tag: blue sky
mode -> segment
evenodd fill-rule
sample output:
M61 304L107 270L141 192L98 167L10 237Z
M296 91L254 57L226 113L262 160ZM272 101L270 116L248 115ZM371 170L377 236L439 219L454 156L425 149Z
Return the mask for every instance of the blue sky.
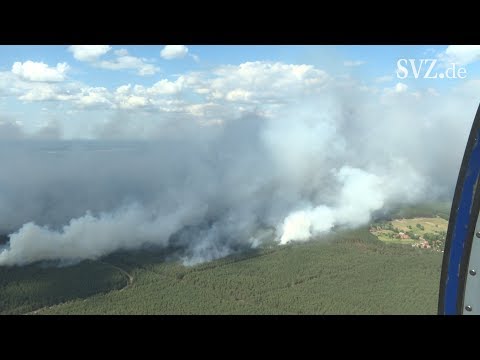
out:
M54 123L62 128L62 137L96 137L93 133L98 126L116 114L123 112L151 118L181 114L206 123L221 123L222 119L248 110L261 108L267 112L293 99L319 94L326 86L330 89L339 84L366 89L376 96L397 93L428 94L440 95L471 84L480 77L480 46L272 46L201 46L197 45L115 46L102 45L88 46L37 46L0 46L0 123L18 127L20 132L33 133ZM404 59L436 59L435 71L442 71L451 63L467 68L465 79L423 79L427 65L422 68L419 78L414 78L411 67L406 78L397 78L397 60Z
M68 46L46 46L42 45L28 46L10 46L2 45L0 49L0 71L9 71L13 63L17 61L23 62L28 60L47 63L51 66L59 62L67 62L72 68L72 76L93 84L109 87L119 86L127 81L147 84L159 78L167 78L190 71L209 69L218 66L228 64L237 65L249 61L279 61L290 64L310 64L320 68L340 73L345 71L354 72L365 77L366 80L394 73L397 60L401 58L433 58L432 54L441 54L448 46L384 46L380 45L368 46L357 45L353 46L303 46L299 45L289 46L219 46L215 45L203 46L195 45L187 47L189 56L178 58L174 61L161 58L160 53L164 46L111 46L111 50L102 58L107 59L114 59L114 50L127 49L130 55L141 58L159 67L159 72L154 76L136 76L134 71L127 70L120 73L96 68L87 62L77 61L68 50ZM346 70L342 61L363 61L364 64ZM468 69L478 74L479 66L473 63ZM197 55L199 60L195 61L191 55Z

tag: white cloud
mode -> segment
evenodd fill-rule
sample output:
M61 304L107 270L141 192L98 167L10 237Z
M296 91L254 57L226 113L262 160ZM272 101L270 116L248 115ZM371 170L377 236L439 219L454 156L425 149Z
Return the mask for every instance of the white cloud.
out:
M36 102L53 101L70 102L75 105L83 104L84 108L88 107L89 103L93 103L93 99L89 99L89 94L87 89L101 89L99 88L90 88L77 81L50 82L44 81L30 81L19 75L17 75L12 71L0 72L0 92L5 89L5 95L15 97L20 100L26 102ZM85 99L80 99L85 96ZM108 92L105 88L107 94Z
M392 87L387 87L383 89L383 95L387 96L388 97L395 97L400 94L404 94L417 95L420 93L408 92L407 90L409 89L407 85L403 83L399 82Z
M446 63L454 63L464 65L466 65L480 60L480 45L452 45L447 47L446 51L439 55L440 60Z
M67 101L74 100L80 88L78 83L60 83L34 82L26 81L19 79L15 79L11 81L11 90L10 95L17 96L19 100L28 102L39 101Z
M0 72L0 94L1 96L5 96L12 95L15 91L14 81L19 81L17 76L15 76L12 72L8 71L2 71L4 72Z
M23 101L66 101L76 110L99 109L138 110L161 113L179 113L205 123L218 124L220 119L231 118L240 112L257 111L270 114L291 101L296 101L306 95L313 94L331 84L330 77L326 72L306 64L297 65L274 62L257 61L234 65L221 66L208 71L187 73L174 79L161 79L150 86L134 84L125 84L111 90L104 87L91 87L86 84L73 81L52 83L27 81L12 72L0 72L0 90L5 89L5 96L14 96ZM113 61L108 58L90 62L92 66L115 70L130 69L145 73L145 66L154 66L138 58L129 55L125 48L112 51Z
M152 99L147 97L146 91L144 87L139 85L135 85L133 89L131 84L119 86L115 91L114 96L114 101L117 108L129 110L138 108L142 108L151 105Z
M29 60L23 63L21 62L15 62L11 68L12 73L18 76L24 80L30 81L43 82L59 82L65 80L66 73L69 69L68 63L59 63L54 67L50 67L46 64L42 62L34 62Z
M344 61L344 66L349 67L354 67L359 66L365 64L365 61L355 60L357 61L350 60Z
M184 82L184 77L180 77L175 81L173 82L166 79L163 79L154 84L154 85L146 91L149 93L155 95L171 95L179 93L182 90Z
M77 60L90 62L94 66L110 70L136 70L138 75L143 76L152 75L160 70L155 66L144 61L146 60L133 56L129 55L128 50L123 48L114 51L115 58L112 60L100 60L100 57L104 55L112 49L110 45L73 45L69 47L69 49Z
M395 99L411 99L407 101L418 101L416 100L428 101L438 97L442 96L437 89L431 87L427 88L416 89L415 87L412 87L400 82L394 85L396 86L388 87L384 88L383 91L376 92L372 92L372 95L380 94L381 96L380 101L382 102L391 100L396 101ZM460 88L464 90L466 89L465 82Z
M408 87L406 84L402 83L401 84L400 82L395 85L395 92L399 93L403 93L407 91Z
M184 45L167 45L162 49L160 54L163 59L169 60L178 58L182 58L186 56L188 52L188 48Z
M195 92L199 94L204 95L210 93L210 89L206 88L199 88L195 89Z
M118 102L118 106L122 109L133 109L147 106L148 102L147 98L139 96L133 95L132 95L120 98Z
M115 50L114 53L115 55L120 56L124 56L128 55L128 51L127 50L122 48L122 49Z
M91 62L96 60L111 50L111 47L108 45L73 45L68 48L69 51L73 53L74 58L80 61L86 61Z
M222 66L205 75L194 74L194 81L185 80L199 93L206 92L205 88L210 90L207 96L211 99L225 99L229 101L249 101L253 103L283 103L294 96L299 96L312 93L323 88L328 82L330 78L325 71L317 69L311 65L300 65L286 64L279 62L268 62L258 61L256 62L246 62L237 66L231 65Z
M251 92L240 89L235 89L235 90L228 92L226 96L226 100L231 101L249 101L251 97Z
M183 76L180 76L177 80L171 81L164 79L160 80L150 87L146 87L139 85L133 86L130 84L119 86L114 93L114 97L116 106L121 109L128 109L143 108L147 107L151 109L155 108L159 111L183 111L184 102L180 100L175 100L168 96L173 95L177 95L182 91L185 80Z
M129 85L123 85L119 87L116 89L116 93L120 95L124 95L128 93L130 91L131 85L132 84L127 84Z
M156 73L159 69L153 65L145 62L143 59L133 56L129 55L126 49L122 49L115 51L117 58L113 60L104 60L97 63L95 65L101 68L111 70L136 70L138 75L143 76L152 75Z
M179 113L206 124L219 124L221 119L227 119L246 111L258 111L268 115L292 101L296 101L306 95L316 94L330 84L334 84L327 73L310 65L302 64L298 65L275 62L256 61L237 65L228 65L217 67L212 70L187 73L174 79L161 79L150 86L134 84L125 84L111 90L104 87L92 87L82 83L73 81L52 83L26 81L11 72L0 72L0 89L5 88L7 96L14 96L24 101L68 101L76 110L97 109L141 110L151 113ZM115 70L130 69L145 73L144 65L154 66L129 54L124 48L112 51L113 60L102 59L89 63L93 66Z
M113 105L109 99L111 95L106 88L102 87L89 87L87 88L82 88L80 93L75 101L78 106L84 108L92 108L109 107Z
M191 114L198 117L204 117L209 109L215 108L217 105L213 103L205 103L203 104L194 104L186 106L186 111Z
M57 92L54 87L46 86L39 86L31 89L19 97L20 100L32 102L35 101L44 101L57 100L58 96Z

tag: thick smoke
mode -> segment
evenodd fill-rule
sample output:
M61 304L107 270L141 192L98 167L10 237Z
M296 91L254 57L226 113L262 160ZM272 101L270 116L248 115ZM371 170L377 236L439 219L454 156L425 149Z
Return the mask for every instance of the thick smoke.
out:
M284 220L280 242L284 244L290 241L304 241L309 239L313 236L330 230L335 225L359 226L369 221L371 213L382 208L387 198L388 194L382 187L382 181L378 176L371 174L359 169L343 166L335 176L341 185L341 189L338 195L338 201L336 205L329 207L322 205L312 208L303 209L292 213L288 216Z
M155 135L149 138L141 128L143 140L124 140L119 134L128 134L135 138L132 121L128 121L129 131L123 131L121 119L113 119L97 130L102 139L91 141L47 140L43 137L27 138L11 126L0 127L0 233L9 233L9 241L0 252L0 265L20 265L45 260L75 261L98 258L118 250L153 246L175 249L185 264L193 264L224 256L236 251L257 246L270 237L265 235L271 229L273 238L282 244L292 241L306 241L335 227L354 227L367 223L375 212L388 209L398 204L435 199L443 195L451 195L476 105L474 101L419 100L412 96L402 95L381 98L351 91L320 93L314 98L291 104L266 115L255 113L227 116L218 123L210 126L178 117L159 120L150 130ZM53 126L45 133L58 135Z

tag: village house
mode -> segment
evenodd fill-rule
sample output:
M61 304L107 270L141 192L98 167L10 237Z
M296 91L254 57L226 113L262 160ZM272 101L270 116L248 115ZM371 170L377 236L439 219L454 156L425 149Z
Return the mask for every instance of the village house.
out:
M425 249L430 249L431 247L429 243L427 243L429 242L425 240L421 242L419 247Z

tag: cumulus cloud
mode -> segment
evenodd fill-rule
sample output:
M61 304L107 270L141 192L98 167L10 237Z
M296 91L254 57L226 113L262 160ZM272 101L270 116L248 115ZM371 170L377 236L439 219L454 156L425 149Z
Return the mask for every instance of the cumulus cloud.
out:
M96 60L107 53L111 50L111 46L107 45L71 45L68 49L78 61L84 61L91 62Z
M110 98L110 94L106 88L102 87L89 87L87 88L82 88L79 93L76 97L75 102L79 107L88 108L94 108L111 107L112 103L109 98Z
M398 82L398 83L394 85L396 86L384 88L383 91L384 95L389 96L396 96L399 94L408 94L408 89L409 89L408 85L404 84L405 83ZM415 94L419 94L417 93L411 92L410 95Z
M182 89L184 85L185 81L184 82L184 77L181 76L174 81L170 81L166 79L163 79L157 82L150 88L146 90L147 93L155 95L171 95L179 93Z
M11 72L16 75L23 79L28 81L45 82L59 82L65 80L66 76L66 72L70 69L67 63L59 63L54 67L50 67L46 64L42 62L34 62L29 60L24 62L15 62L12 67Z
M184 45L167 45L162 49L160 53L161 57L167 60L169 60L181 58L185 57L188 53L188 48Z
M249 101L251 98L252 93L248 91L240 89L236 89L231 91L230 91L225 95L226 100L235 102L236 101Z
M36 81L31 81L10 71L0 72L0 95L15 97L25 102L42 101L66 101L72 99L78 84L71 81L58 81L54 82Z
M247 102L254 104L263 103L284 103L288 98L311 94L322 89L331 78L325 71L317 69L313 66L304 64L300 65L286 64L279 62L271 62L257 61L243 63L237 66L233 65L222 66L215 69L209 74L191 74L186 80L186 84L197 92L204 94L211 100L221 100Z
M136 86L132 88L131 84L123 85L117 88L114 95L115 103L120 109L126 109L128 110L145 107L151 102L145 95L146 91L143 86Z
M123 109L134 109L144 107L149 103L148 99L144 97L135 95L129 95L118 99L117 103L120 108Z
M113 48L108 45L73 45L68 48L69 51L73 53L74 58L80 61L86 61L97 67L110 70L135 70L138 75L143 76L148 76L157 73L159 68L145 61L144 59L133 56L128 53L128 50L123 48L114 50L114 59L102 60L101 58Z
M158 112L184 112L195 116L199 112L191 109L200 109L202 104L211 104L205 107L207 119L198 117L198 121L211 124L219 123L218 115L236 112L246 112L255 110L261 105L267 113L276 107L282 106L294 99L318 93L331 83L331 77L325 72L310 65L296 65L258 61L217 67L210 71L185 73L173 79L161 79L149 86L141 85L123 85L114 90L98 87L93 87L79 82L51 83L32 82L23 80L11 73L0 72L0 90L9 95L13 95L24 101L68 101L75 106L86 109L122 109L129 110L140 108ZM136 69L139 74L149 74L152 65L129 55L125 49L117 49L115 60L97 60L91 65L115 70L126 69ZM192 93L199 96L192 97Z
M21 100L29 102L40 101L64 101L72 99L72 95L68 94L62 88L48 84L41 84L30 88L17 98Z
M450 45L444 52L439 55L441 60L447 63L454 63L462 65L467 65L474 62L480 60L480 45Z
M152 64L146 63L143 59L133 56L129 55L127 49L120 49L115 52L116 58L112 60L104 60L100 61L95 65L101 68L111 70L136 70L138 75L143 76L153 75L158 72L159 68Z
M400 93L406 92L408 88L409 87L405 84L400 82L395 85L395 92Z
M123 49L118 49L114 51L114 54L118 56L124 56L128 55L128 51L127 50L122 48Z

